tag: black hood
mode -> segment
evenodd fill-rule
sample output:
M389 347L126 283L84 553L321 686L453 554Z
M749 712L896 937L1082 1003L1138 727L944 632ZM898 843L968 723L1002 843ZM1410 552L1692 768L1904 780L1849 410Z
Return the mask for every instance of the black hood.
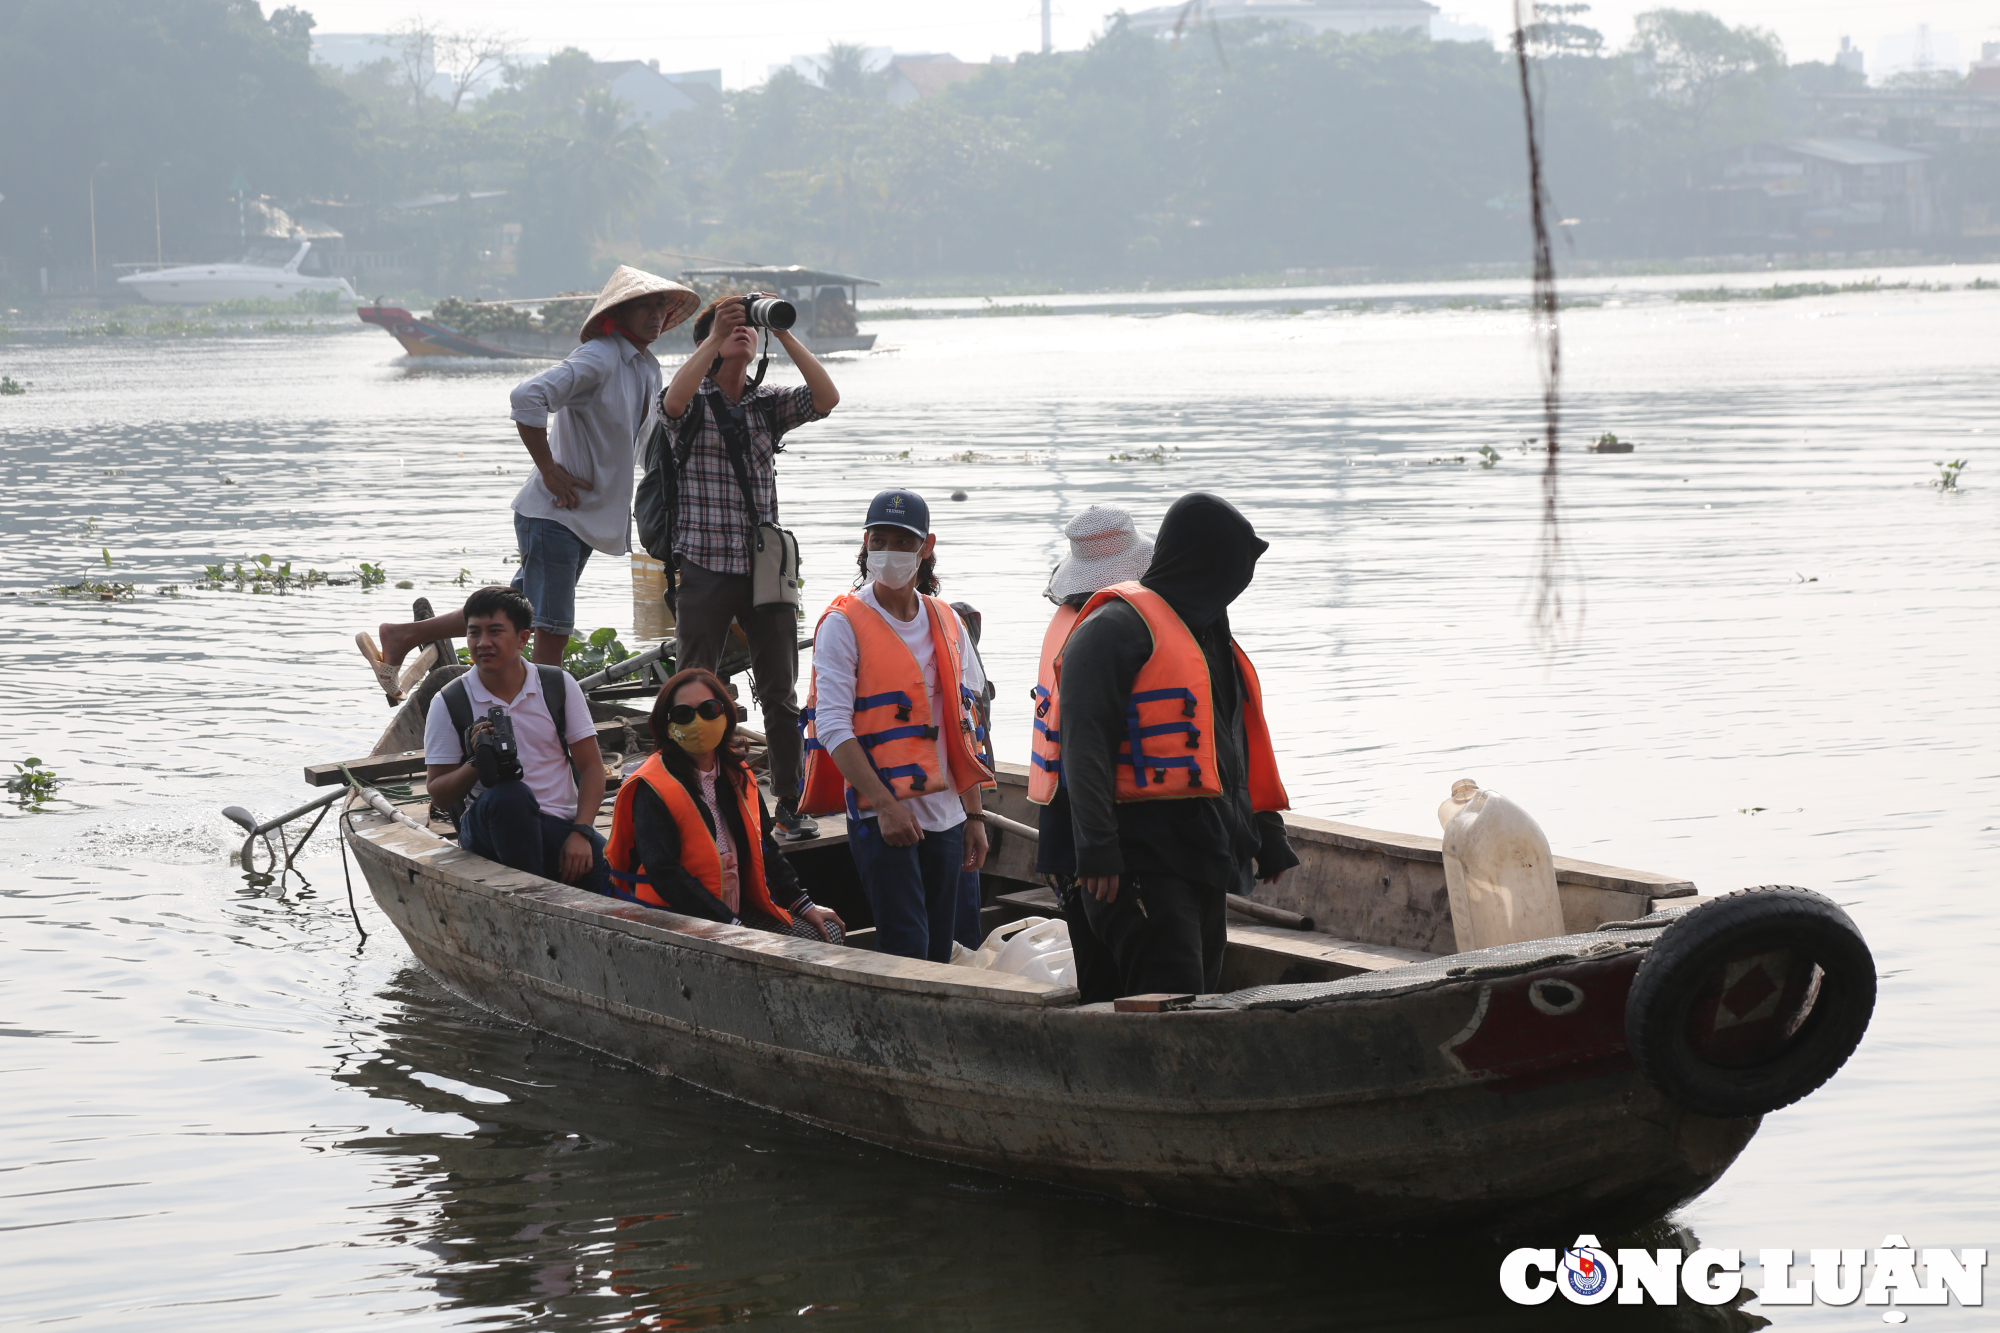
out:
M1191 629L1199 630L1225 617L1228 605L1251 584L1257 560L1270 546L1257 536L1251 524L1235 507L1219 496L1198 492L1183 496L1170 507L1158 530L1152 562L1140 582L1164 598Z

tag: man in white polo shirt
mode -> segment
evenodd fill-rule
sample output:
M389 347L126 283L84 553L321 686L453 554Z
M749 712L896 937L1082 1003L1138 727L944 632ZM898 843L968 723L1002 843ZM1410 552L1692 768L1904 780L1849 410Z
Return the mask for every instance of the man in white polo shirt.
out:
M464 605L465 636L476 668L450 683L432 700L426 720L425 756L431 802L446 809L466 802L458 818L461 847L504 865L597 892L606 891L605 839L592 826L604 794L605 776L589 709L575 680L559 666L532 666L523 658L533 618L533 606L517 588L494 586L477 590ZM516 756L480 755L480 739L496 735L489 711L498 708L509 719L515 739Z

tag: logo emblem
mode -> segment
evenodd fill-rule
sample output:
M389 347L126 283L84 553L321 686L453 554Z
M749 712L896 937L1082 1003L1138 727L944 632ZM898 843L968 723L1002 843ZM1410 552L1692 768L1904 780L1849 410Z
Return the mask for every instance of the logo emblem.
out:
M1577 1239L1575 1246L1563 1251L1560 1276L1566 1298L1578 1304L1596 1304L1610 1297L1616 1284L1616 1268L1609 1255L1601 1249L1595 1236L1582 1234Z

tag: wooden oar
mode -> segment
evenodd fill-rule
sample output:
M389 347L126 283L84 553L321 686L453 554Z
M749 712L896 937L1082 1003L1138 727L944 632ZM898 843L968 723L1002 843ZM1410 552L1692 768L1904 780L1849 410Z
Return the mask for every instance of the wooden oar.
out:
M1269 924L1302 931L1312 931L1315 925L1312 918L1280 908L1260 903L1234 893L1226 895L1227 907L1238 914ZM1037 842L1039 838L1038 830L991 811L982 811L982 817L989 826Z

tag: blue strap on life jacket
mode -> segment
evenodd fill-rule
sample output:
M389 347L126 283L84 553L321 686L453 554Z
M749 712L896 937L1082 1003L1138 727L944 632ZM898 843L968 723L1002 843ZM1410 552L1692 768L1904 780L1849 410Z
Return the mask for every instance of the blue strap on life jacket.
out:
M1156 774L1155 781L1164 782L1166 768L1190 768L1189 786L1199 786L1199 765L1191 755L1176 759L1146 755L1144 745L1145 736L1173 733L1186 733L1188 748L1197 748L1199 731L1189 723L1170 723L1142 726L1139 719L1139 703L1182 699L1184 716L1191 718L1197 714L1195 695L1184 687L1133 692L1129 697L1127 707L1127 753L1120 756L1120 761L1132 767L1135 785L1142 789L1148 784L1148 769Z
M1060 758L1052 760L1045 759L1041 754L1031 752L1031 765L1050 773L1059 775L1061 771L1061 762Z
M863 734L857 733L856 738L869 750L892 740L911 738L935 740L938 735L938 727L912 724L908 726L891 728L881 731Z
M914 705L909 695L902 691L892 691L875 695L858 697L854 704L854 711L858 713L872 709L893 704L897 706L897 721L908 722Z

